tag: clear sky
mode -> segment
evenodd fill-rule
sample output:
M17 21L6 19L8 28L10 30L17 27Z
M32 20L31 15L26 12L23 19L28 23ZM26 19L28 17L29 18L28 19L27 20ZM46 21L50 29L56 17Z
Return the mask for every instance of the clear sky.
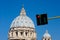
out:
M47 29L52 37L52 40L60 40L60 19L49 20L47 25L39 26L37 26L36 21L36 14L42 14L46 12L47 12L48 16L48 18L55 16L60 16L60 0L0 0L0 40L8 40L8 32L10 28L11 23L14 19L15 18L19 15L20 15L20 11L22 7L22 4L24 4L24 7L26 11L27 16L29 16L33 21L34 22L37 35L37 40L42 40L43 35Z

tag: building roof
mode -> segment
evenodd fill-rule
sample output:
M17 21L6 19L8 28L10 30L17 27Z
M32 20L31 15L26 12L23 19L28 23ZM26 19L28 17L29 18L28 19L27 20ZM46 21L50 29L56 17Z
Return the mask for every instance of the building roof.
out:
M15 18L12 22L11 27L24 27L22 26L28 27L35 28L34 25L33 21L27 16L25 11L24 6L21 10L20 15Z
M45 35L44 33L43 37L51 37L51 36L48 32L48 30L46 30Z

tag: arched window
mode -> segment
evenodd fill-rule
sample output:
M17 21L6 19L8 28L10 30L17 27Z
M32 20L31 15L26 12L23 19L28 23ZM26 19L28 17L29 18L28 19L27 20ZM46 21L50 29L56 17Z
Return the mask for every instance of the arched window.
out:
M16 36L18 36L18 31L16 31Z
M47 39L50 40L50 39L51 38Z
M22 36L23 34L23 32L19 32L21 33Z
M46 38L44 39L46 40Z
M27 32L25 32L25 33L27 37Z

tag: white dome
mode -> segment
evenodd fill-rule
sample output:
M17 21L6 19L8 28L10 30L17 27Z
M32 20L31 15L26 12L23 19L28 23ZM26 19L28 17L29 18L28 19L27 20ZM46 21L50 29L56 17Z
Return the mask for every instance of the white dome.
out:
M23 7L20 14L20 15L14 19L11 25L11 27L24 27L22 26L26 27L30 27L35 28L34 25L33 21L27 16L26 17L26 13Z
M46 29L46 33L42 36L45 37L51 37L51 36Z

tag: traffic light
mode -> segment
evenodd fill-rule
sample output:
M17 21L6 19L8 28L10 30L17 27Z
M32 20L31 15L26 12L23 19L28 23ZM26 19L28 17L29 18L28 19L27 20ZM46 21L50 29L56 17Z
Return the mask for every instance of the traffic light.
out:
M42 14L40 15L39 13L37 16L36 14L37 24L38 25L43 25L48 24L47 14Z

